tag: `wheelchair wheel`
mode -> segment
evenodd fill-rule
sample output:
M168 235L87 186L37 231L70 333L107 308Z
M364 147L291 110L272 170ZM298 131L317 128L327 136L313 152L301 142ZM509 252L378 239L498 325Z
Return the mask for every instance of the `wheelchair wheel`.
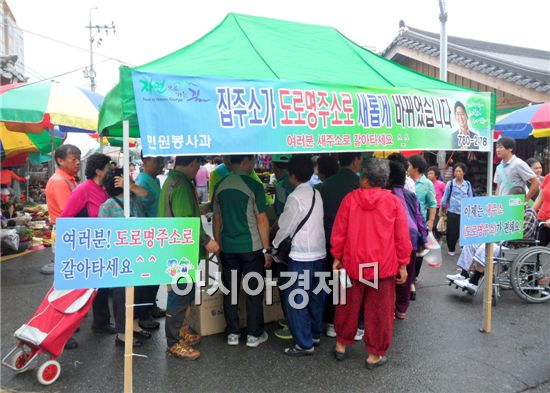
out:
M510 275L511 284L514 291L518 296L527 302L532 303L541 303L550 299L550 248L538 246L523 250L515 259L512 264Z

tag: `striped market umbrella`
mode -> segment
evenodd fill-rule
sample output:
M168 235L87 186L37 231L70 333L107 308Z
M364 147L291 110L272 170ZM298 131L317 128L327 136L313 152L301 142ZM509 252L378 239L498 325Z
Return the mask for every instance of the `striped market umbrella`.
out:
M39 153L46 154L51 151L51 136L49 130L44 130L40 133L26 133L9 131L6 127L5 123L0 122L0 130L1 156L7 158L15 154L32 153ZM59 132L55 132L54 143L56 148L62 144L63 140L63 135Z
M508 136L517 139L525 139L532 135L535 137L546 137L550 136L550 102L532 105L517 110L506 115L495 124L495 131L499 133L503 136Z
M94 93L85 89L52 81L44 81L36 83L8 85L0 89L0 121L4 122L7 130L37 134L41 134L44 129L51 130L54 126L58 126L60 132L79 132L92 133L97 131L99 107L103 100L103 96Z

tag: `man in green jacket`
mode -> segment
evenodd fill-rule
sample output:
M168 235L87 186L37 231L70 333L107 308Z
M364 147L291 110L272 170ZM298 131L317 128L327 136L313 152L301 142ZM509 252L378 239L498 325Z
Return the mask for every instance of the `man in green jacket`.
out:
M200 217L199 205L195 188L193 181L200 167L200 159L196 156L177 156L175 162L174 169L170 171L160 193L158 213L160 217ZM193 290L187 295L179 295L169 287L167 305L165 327L167 342L167 352L179 358L193 360L200 356L200 352L191 347L200 341L200 336L192 333L188 325L184 323L189 317L191 302L193 301L195 289L193 285ZM201 223L199 243L201 247L199 257L204 259L206 252L215 253L219 251L218 243L209 237L204 231Z

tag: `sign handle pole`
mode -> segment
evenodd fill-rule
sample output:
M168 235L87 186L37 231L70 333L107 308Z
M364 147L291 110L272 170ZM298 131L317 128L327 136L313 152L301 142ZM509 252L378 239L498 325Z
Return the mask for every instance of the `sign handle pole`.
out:
M485 270L486 286L484 297L484 311L483 326L480 330L481 332L490 333L492 326L491 324L492 312L493 276L493 256L494 244L490 243L486 245L486 266ZM493 131L491 130L489 137L491 149L489 149L487 167L487 196L492 196L493 194Z
M126 287L125 292L125 340L124 375L124 393L131 393L133 389L132 385L133 367L133 339L134 299L134 287ZM123 120L123 164L124 186L124 217L130 218L130 185L129 162L129 120Z
M133 331L134 309L134 287L125 287L125 337L124 360L124 393L132 393L133 377Z
M487 243L486 246L486 266L485 271L486 285L484 299L484 318L483 323L482 332L487 333L491 333L492 323L492 307L493 285L493 257L494 243Z

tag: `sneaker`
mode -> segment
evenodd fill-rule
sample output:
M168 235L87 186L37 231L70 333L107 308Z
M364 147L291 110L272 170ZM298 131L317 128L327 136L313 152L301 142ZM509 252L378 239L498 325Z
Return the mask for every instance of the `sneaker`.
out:
M251 348L255 348L259 346L261 344L267 341L269 336L268 336L267 332L264 331L261 336L258 337L250 335L247 336L247 340L246 345Z
M448 251L448 255L451 256L455 256L455 252L453 251Z
M274 333L275 336L280 339L286 340L290 340L293 338L291 333L288 327L284 327L286 328L277 329Z
M454 281L467 279L461 273L457 273L457 274L450 275L452 274L446 275L446 278L450 281Z
M475 294L479 288L478 285L472 284L469 279L461 279L463 280L458 280L453 283L458 286L469 291L470 293Z
M469 279L465 278L461 278L463 279L456 280L454 281L454 285L456 285L461 288L465 288L469 283Z
M201 336L192 332L189 326L190 325L182 325L180 329L180 333L181 341L191 346L198 344L201 340Z
M327 324L326 330L325 335L326 333L326 336L334 338L335 336L336 338L336 333L335 331L334 324Z
M319 338L313 338L312 340L313 342L313 346L316 347L320 347L321 339Z
M284 351L285 354L289 356L296 357L309 356L313 355L314 351L313 347L309 349L304 349L297 345L294 345L294 346L286 348Z
M235 346L239 345L240 334L229 334L227 338L227 344L231 346Z
M176 357L180 359L187 360L194 360L200 357L200 352L194 349L190 346L178 342L167 349L167 353Z
M278 321L278 325L282 328L288 328L288 323L286 319L283 319Z
M354 338L354 341L361 341L363 338L365 330L364 329L360 329L358 328L356 332L356 334Z
M478 285L472 284L468 279L468 281L465 287L469 292L473 294L477 293L477 291L479 287Z

